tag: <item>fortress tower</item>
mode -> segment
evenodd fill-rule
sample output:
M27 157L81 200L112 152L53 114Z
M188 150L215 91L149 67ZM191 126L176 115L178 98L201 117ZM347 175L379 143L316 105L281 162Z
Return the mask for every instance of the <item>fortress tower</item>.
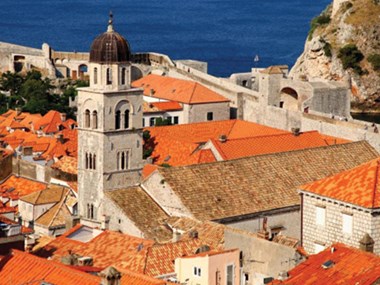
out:
M140 172L143 165L142 152L143 148L142 137L143 93L142 89L132 89L130 85L131 79L130 47L127 41L113 29L112 14L110 18L107 31L96 38L91 45L89 68L90 76L90 87L78 89L78 176L79 212L81 219L81 223L93 226L100 226L106 212L103 208L104 192L127 187L138 183L140 179Z

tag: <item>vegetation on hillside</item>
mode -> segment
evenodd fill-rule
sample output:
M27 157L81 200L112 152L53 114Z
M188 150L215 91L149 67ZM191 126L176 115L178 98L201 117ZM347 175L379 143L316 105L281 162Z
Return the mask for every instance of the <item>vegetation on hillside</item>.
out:
M24 75L17 73L8 72L1 74L0 81L0 104L0 114L5 112L9 109L21 108L25 112L45 114L50 110L56 110L60 112L66 113L68 117L75 118L75 109L68 106L70 98L74 98L77 94L76 88L79 87L88 86L88 83L84 81L69 81L60 88L53 86L50 79L42 77L41 72L32 70L28 72Z
M354 72L360 75L363 74L363 70L360 66L360 62L364 59L364 55L362 53L357 47L355 44L348 44L343 47L339 49L338 57L341 61L344 69L352 68Z

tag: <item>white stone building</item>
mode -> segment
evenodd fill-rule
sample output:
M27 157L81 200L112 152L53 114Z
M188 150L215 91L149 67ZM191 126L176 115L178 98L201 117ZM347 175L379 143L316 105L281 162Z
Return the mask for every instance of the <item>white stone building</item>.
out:
M333 176L302 186L300 191L302 199L301 205L302 209L302 239L304 248L311 254L319 252L334 243L339 242L358 248L372 246L372 251L377 254L380 254L380 245L379 241L380 235L380 159L376 159L352 169Z

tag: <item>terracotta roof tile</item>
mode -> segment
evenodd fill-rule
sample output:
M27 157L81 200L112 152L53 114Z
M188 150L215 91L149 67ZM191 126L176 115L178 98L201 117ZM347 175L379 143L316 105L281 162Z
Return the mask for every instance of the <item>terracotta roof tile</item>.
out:
M272 154L256 156L234 160L180 167L161 168L157 169L165 181L179 198L187 209L199 220L214 220L297 205L300 203L297 189L300 185L338 173L380 156L366 141L359 142L315 148Z
M302 190L341 201L367 208L380 208L380 158L378 158L354 168L315 182L304 185L300 187Z
M69 250L76 254L83 256L91 256L93 259L93 266L103 268L113 265L119 271L126 269L142 273L144 268L147 248L153 244L153 241L130 236L116 232L108 231L104 231L89 241L84 243L70 238L70 236L84 226L78 225L61 236L55 239L43 247L36 251L36 255L47 257L52 256L53 260L59 261L62 257L67 256ZM141 250L138 249L140 245Z
M137 273L127 270L123 270L122 272L121 285L132 285L130 284L137 285L165 285L169 283L163 280L157 279L141 274Z
M78 162L76 157L63 156L60 160L53 164L51 167L55 169L58 169L66 173L73 174L75 174L76 175L78 171Z
M156 165L151 164L148 164L144 165L142 172L142 178L144 179L146 178L158 168L158 166Z
M28 203L35 205L40 205L44 204L57 203L63 199L63 197L67 195L68 190L69 189L62 186L55 185L53 184L49 184L47 188L38 192L35 192L31 194L22 197L21 200Z
M114 202L119 208L134 224L138 228L144 233L144 237L150 239L155 239L162 242L167 241L172 239L172 233L170 229L163 224L169 216L139 187L136 186L134 187L130 187L126 189L116 190L106 192L106 196Z
M59 285L75 285L79 284L88 285L96 285L100 284L100 277L95 276L72 269L64 265L59 263L34 256L34 255L16 250L12 250L10 255L3 258L0 263L0 285L15 284L38 284L42 281L52 284Z
M151 90L154 90L152 97L173 101L189 104L209 103L220 102L229 102L229 100L217 93L211 90L196 82L151 74L131 83L133 87L140 87L144 89L144 95L151 96Z
M380 258L373 254L349 247L343 244L333 244L334 251L332 252L330 247L316 255L311 255L308 259L289 271L289 278L284 281L275 281L270 284L305 285L346 284L350 284L371 285L376 283L380 277ZM332 266L329 268L323 268L323 264L328 261L332 261Z
M324 146L333 145L335 141L331 138L327 139L316 131L310 131L308 132L304 132L297 135L290 133L284 133L260 136L231 139L227 138L227 140L223 142L213 139L212 142L225 161L226 160L257 155L289 151ZM336 139L336 143L349 142L340 139Z
M289 134L289 132L264 126L254 123L237 120L227 120L223 121L218 121L159 127L146 128L150 133L151 137L149 145L154 148L151 156L155 164L159 165L165 163L174 166L181 166L207 162L217 161L211 151L205 151L200 148L202 144L206 143L209 139L218 139L221 135L225 135L233 139L278 134Z
M17 199L24 196L40 191L47 188L47 184L45 183L38 182L33 180L21 177L17 177L13 175L0 184L0 195L3 196L7 196L11 194L13 195L13 199Z
M192 239L190 240L182 241L160 245L154 245L148 249L144 274L149 275L147 276L155 277L174 272L174 260L178 257L194 254L196 250L202 245L200 239Z

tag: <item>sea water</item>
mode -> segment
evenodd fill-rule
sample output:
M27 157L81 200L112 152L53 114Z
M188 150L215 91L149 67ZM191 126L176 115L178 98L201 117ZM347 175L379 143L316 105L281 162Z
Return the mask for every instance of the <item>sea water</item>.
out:
M195 59L209 62L209 73L218 76L227 76L232 73L249 71L254 66L263 67L276 64L285 64L292 66L302 51L309 28L310 19L322 12L331 0L157 0L0 0L0 41L40 48L43 43L47 43L56 51L89 51L91 43L96 36L106 30L109 10L113 10L114 18L114 28L129 40L133 52L157 52L169 55L173 59ZM253 61L258 54L259 62Z

